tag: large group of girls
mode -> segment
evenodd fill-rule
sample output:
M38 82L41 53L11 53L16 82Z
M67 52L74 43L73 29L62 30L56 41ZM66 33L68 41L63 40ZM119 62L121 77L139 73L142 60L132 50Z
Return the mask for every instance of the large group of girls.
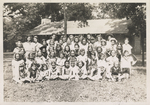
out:
M136 57L132 53L132 47L129 43L129 39L125 37L123 44L117 41L111 34L107 35L107 40L103 39L101 35L97 35L95 37L89 34L85 35L87 36L81 35L77 35L61 36L58 41L55 34L53 34L50 39L46 40L47 39L42 39L42 43L39 43L37 36L33 36L33 42L32 40L32 36L27 36L27 41L23 43L20 41L16 41L16 47L13 52L14 54L12 62L13 80L17 83L23 83L27 81L31 83L34 82L38 82L46 80L86 80L84 79L92 80L96 80L100 81L103 79L110 81L120 81L124 79L128 79L131 74L131 66L136 63Z

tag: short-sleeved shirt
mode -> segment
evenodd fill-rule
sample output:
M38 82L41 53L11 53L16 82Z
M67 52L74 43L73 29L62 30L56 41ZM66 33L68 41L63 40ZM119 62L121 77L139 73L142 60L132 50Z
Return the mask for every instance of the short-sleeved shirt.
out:
M120 60L115 56L113 57L111 56L106 59L106 60L108 64L109 65L113 65Z
M51 68L51 75L58 75L58 68L57 67L55 68Z
M127 56L129 57L121 57L121 68L131 68L131 62L133 62L133 60L132 56Z
M24 49L22 48L16 47L13 51L14 53L18 53L22 55L25 53Z
M129 44L123 44L123 53L126 49L129 53L130 55L131 53L132 46Z
M63 68L62 68L64 71L64 75L69 75L70 73L70 67L66 68L68 67L63 66Z
M23 48L24 48L26 52L33 52L34 50L34 53L36 48L34 47L36 46L35 43L31 42L24 42L23 44Z
M85 64L87 60L87 57L84 55L85 56L79 55L77 58L78 61L83 61Z
M45 56L40 56L42 57L35 57L35 61L39 64L45 64L46 62L45 63L46 59L43 57Z
M75 63L76 65L77 59L76 57L70 57L69 60L70 61L70 65L73 63Z
M60 66L63 66L65 61L65 59L57 58L56 64Z
M98 67L102 67L106 68L107 66L107 64L105 60L98 60L97 63Z

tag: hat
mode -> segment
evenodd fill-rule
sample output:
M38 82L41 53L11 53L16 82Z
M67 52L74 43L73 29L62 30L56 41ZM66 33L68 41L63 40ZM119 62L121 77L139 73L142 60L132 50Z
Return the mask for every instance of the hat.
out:
M114 38L111 38L110 41L114 40L115 41L117 42L118 41Z

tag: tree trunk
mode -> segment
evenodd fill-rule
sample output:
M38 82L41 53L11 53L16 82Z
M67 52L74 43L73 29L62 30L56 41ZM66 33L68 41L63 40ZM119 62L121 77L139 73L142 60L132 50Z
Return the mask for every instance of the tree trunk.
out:
M67 33L67 22L66 9L66 3L63 4L64 14L64 34L66 37Z
M144 34L143 36L141 32L141 42L142 54L142 66L144 66Z

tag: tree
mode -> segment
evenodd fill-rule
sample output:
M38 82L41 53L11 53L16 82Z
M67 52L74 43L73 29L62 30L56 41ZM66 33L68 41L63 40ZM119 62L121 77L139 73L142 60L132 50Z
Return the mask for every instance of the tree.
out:
M41 23L41 19L46 17L47 19L50 15L51 17L51 21L59 21L64 19L64 17L63 4L61 3L5 3L3 6L4 9L3 14L3 19L5 20L7 16L8 17L11 18L11 21L7 22L9 21L3 21L4 39L5 39L9 40L13 38L17 40L17 38L24 37L25 33L29 31L40 24ZM69 3L68 5L67 3L66 14L67 20L76 21L76 20L80 21L81 25L81 27L87 25L87 19L90 19L92 15L91 13L92 9L91 5L87 3Z
M67 6L67 11L66 9L67 16L67 20L72 21L80 21L79 25L81 26L79 27L85 27L87 24L88 26L88 24L87 20L90 19L92 19L92 9L93 9L91 5L88 3L69 3Z

